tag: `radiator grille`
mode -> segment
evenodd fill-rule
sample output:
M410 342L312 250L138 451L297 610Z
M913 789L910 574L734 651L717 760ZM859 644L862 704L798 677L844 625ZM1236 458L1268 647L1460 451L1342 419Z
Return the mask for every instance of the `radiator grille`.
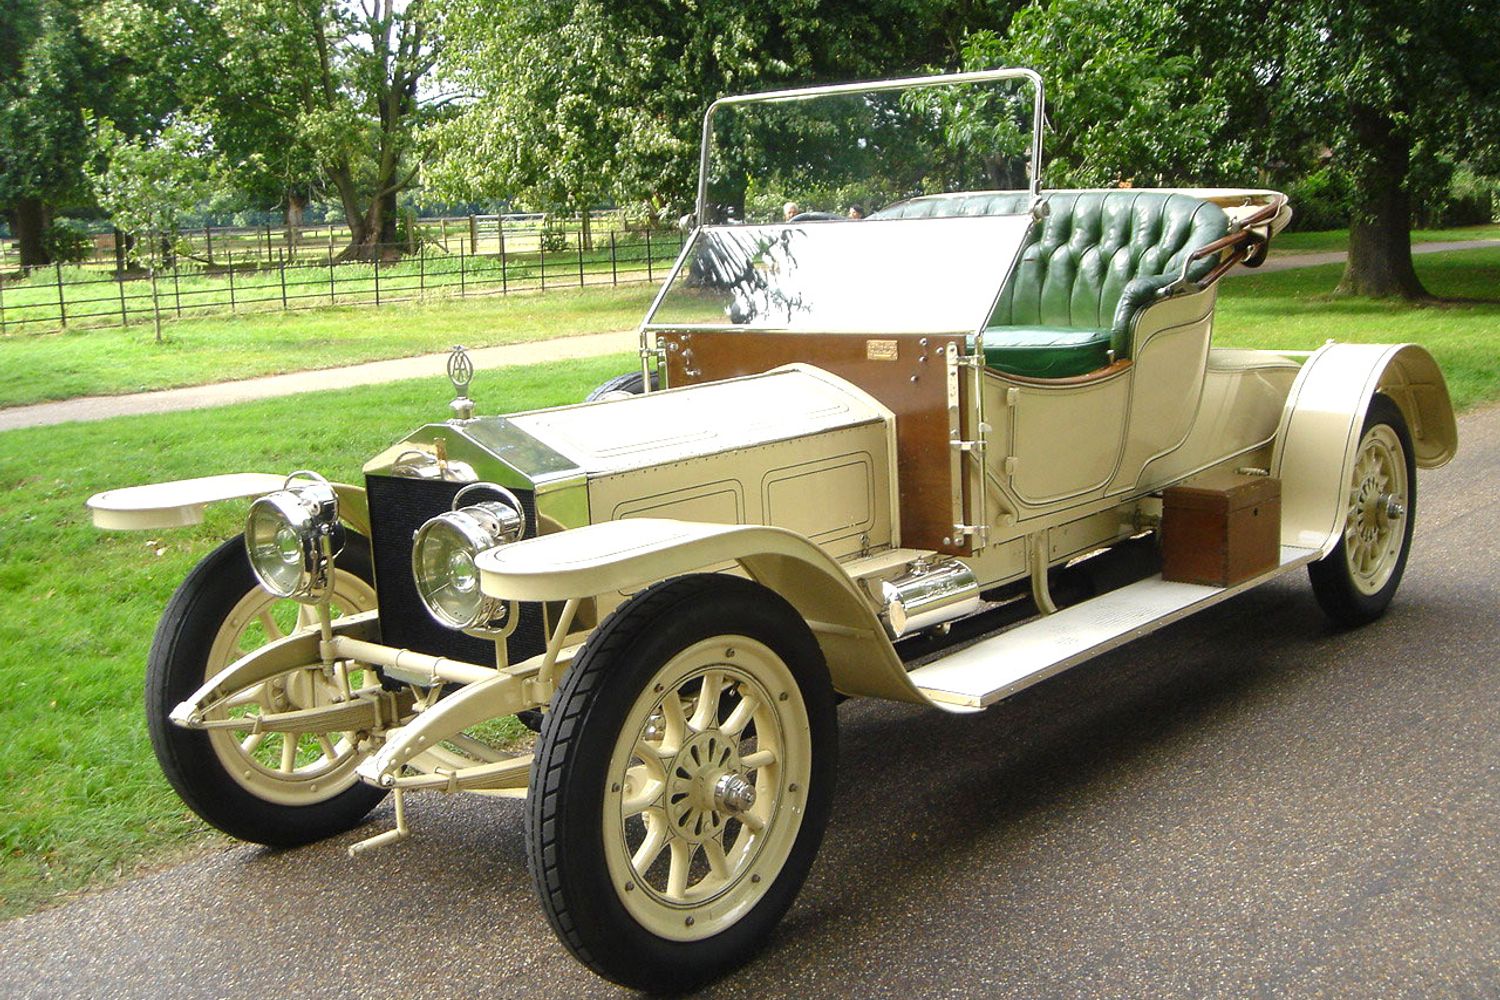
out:
M384 644L483 665L495 663L493 643L441 625L430 616L417 593L410 566L414 532L427 520L450 509L454 495L466 484L375 475L366 478L371 525L373 556L382 640ZM540 603L521 603L518 626L506 642L510 662L515 663L542 652L547 644ZM528 537L535 534L536 517L532 490L513 490L525 509Z

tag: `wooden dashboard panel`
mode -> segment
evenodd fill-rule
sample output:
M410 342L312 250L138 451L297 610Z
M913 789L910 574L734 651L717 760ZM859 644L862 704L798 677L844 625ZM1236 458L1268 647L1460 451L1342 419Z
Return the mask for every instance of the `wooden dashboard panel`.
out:
M946 350L963 350L963 337L908 334L871 336L839 334L731 331L674 331L655 334L666 355L666 386L677 387L759 373L793 362L808 363L846 379L880 401L895 414L902 545L908 547L933 549L954 554L968 553L962 539L953 539L953 481L949 427Z

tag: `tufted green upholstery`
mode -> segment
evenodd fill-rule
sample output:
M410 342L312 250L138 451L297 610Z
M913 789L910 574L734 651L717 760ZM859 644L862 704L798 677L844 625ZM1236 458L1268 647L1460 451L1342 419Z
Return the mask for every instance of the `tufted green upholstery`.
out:
M1228 233L1228 218L1216 204L1178 193L1114 189L1103 191L1055 191L1044 194L1050 213L1031 233L1021 259L1002 292L985 333L986 364L1013 374L1055 378L1082 374L1107 365L1111 349L1117 358L1128 357L1130 324L1136 312L1179 275L1187 255ZM873 218L912 218L1023 213L1031 203L1027 192L982 192L920 197L888 206ZM1188 276L1199 279L1213 268L1213 257L1194 263Z

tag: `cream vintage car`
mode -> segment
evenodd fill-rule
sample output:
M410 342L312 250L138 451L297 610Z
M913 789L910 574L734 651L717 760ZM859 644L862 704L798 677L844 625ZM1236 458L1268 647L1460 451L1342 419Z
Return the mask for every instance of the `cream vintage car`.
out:
M146 699L152 741L167 778L208 823L250 842L296 845L350 830L392 793L395 828L352 845L351 854L407 837L406 795L420 791L525 797L529 861L546 915L566 948L601 975L639 988L681 989L725 972L752 955L793 901L815 857L833 799L840 698L883 698L969 714L1161 626L1305 565L1317 600L1341 623L1378 617L1399 585L1413 535L1416 467L1439 467L1454 455L1457 431L1440 369L1419 345L1329 344L1313 352L1221 349L1211 339L1219 278L1232 266L1258 263L1291 213L1283 196L1266 190L1041 190L1035 156L1026 190L947 192L901 200L858 222L819 216L770 225L708 224L696 229L641 326L642 370L591 402L502 416L476 416L466 355L454 353L452 410L369 459L362 484L329 482L315 472L249 473L110 490L88 501L100 528L153 530L198 521L206 504L251 498L243 536L228 540L190 573L166 609L149 656ZM710 218L707 175L713 115L730 107L1020 79L1035 88L1033 150L1041 149L1041 80L1023 69L728 98L709 109L697 218ZM499 748L485 736L494 719L521 714L540 728L531 753ZM1173 554L1223 570L1195 583L1159 569ZM287 601L299 608L294 630L273 615Z

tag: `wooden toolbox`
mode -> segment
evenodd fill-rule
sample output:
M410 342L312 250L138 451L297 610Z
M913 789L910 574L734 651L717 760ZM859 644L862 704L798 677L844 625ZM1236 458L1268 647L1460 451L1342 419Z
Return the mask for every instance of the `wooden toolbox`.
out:
M1279 479L1226 472L1196 478L1163 492L1162 551L1164 580L1222 587L1232 586L1273 569L1279 563L1281 506Z

